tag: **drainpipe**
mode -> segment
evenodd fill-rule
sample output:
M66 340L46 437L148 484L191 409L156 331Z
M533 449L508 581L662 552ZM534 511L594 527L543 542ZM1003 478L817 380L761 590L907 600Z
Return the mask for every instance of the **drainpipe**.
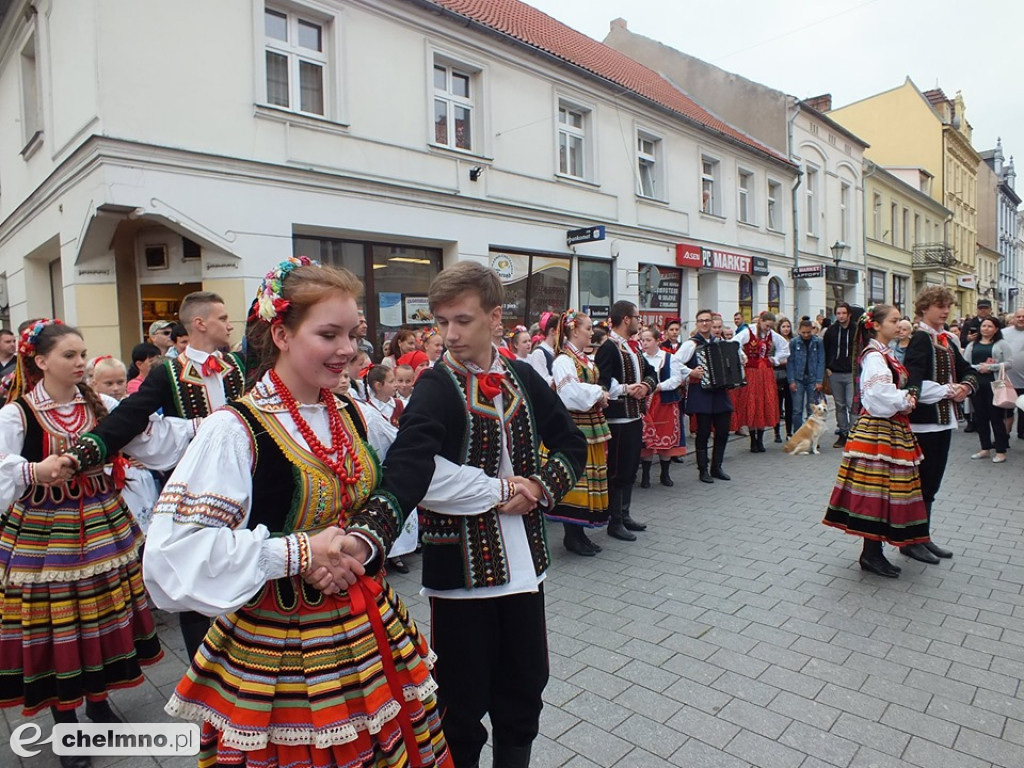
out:
M867 186L866 181L877 171L878 165L867 161L868 169L866 173L862 173L862 214L860 218L862 231L862 251L864 271L863 287L864 293L864 307L868 306L869 286L869 282L866 227L867 195ZM912 252L911 276L910 280L913 281L913 254Z
M798 166L796 175L791 188L791 199L793 230L793 265L794 269L799 266L800 258L800 237L799 220L798 189L802 181L803 171ZM799 157L794 153L793 129L795 120L799 113L799 107L794 98L794 106L792 115L787 120L787 135L789 159L799 166ZM799 277L794 276L792 280L793 286L793 322L798 322L800 316L799 307Z

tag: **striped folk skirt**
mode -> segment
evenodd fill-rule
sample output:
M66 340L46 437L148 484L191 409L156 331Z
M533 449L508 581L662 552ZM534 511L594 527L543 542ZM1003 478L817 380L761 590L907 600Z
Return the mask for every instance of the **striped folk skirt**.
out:
M430 673L435 657L404 606L389 585L364 576L346 593L328 596L292 577L268 583L242 609L217 619L165 709L171 716L202 721L200 767L239 764L254 768L289 766L388 768L448 766L452 765L436 705L436 685Z
M142 534L108 477L86 476L71 486L33 486L0 517L0 707L22 706L24 714L31 715L51 705L66 711L80 705L84 699L103 701L109 690L137 685L143 681L141 666L159 661L162 655L143 582L139 556Z
M546 516L548 520L594 528L606 526L609 518L609 500L607 474L607 446L611 433L602 411L593 410L586 412L570 412L574 421L587 439L588 445L586 464L576 484Z
M922 494L918 468L923 456L905 417L881 418L862 413L848 437L837 478L823 523L852 534L901 546L929 541L927 513Z

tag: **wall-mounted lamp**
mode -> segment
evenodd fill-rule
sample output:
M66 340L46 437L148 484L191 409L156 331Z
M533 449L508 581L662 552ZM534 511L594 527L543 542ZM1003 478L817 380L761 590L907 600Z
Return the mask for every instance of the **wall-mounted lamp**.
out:
M469 169L469 175L470 181L476 182L485 170L483 166L474 166Z
M841 263L843 252L850 247L845 243L837 240L830 248L835 266L838 268Z

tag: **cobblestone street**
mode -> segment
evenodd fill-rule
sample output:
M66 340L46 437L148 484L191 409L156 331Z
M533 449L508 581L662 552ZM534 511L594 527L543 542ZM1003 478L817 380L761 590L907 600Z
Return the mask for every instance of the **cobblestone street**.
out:
M888 551L903 575L892 581L862 572L856 563L860 540L819 524L841 455L827 434L821 456L786 457L775 444L764 455L750 455L745 438L732 439L725 464L734 482L698 483L692 457L672 468L676 487L634 491L633 516L650 524L637 543L616 542L601 533L602 555L586 559L566 554L557 528L550 531L555 561L546 584L552 674L533 762L534 767L647 766L801 768L890 768L917 766L928 768L1020 768L1024 763L1024 702L1019 697L1024 669L1024 442L1015 439L1006 465L967 460L977 448L976 436L957 433L933 524L936 541L956 552L953 560L929 567ZM168 720L162 707L185 666L176 618L159 614L167 658L149 671L145 685L111 696L116 709L136 722ZM429 622L425 602L417 596L418 558L411 557L412 575L393 579L422 626ZM153 758L95 759L97 767L155 766ZM15 710L6 710L0 725L0 742L23 721ZM57 766L56 757L43 755L20 762L27 768ZM192 757L159 760L167 768L195 765ZM16 757L5 751L0 766L18 765ZM48 734L50 717L37 718Z

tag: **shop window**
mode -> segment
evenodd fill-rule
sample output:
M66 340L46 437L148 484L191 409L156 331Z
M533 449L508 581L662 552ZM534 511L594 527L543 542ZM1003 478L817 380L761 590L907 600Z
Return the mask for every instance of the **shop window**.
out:
M873 269L869 269L869 295L868 300L870 304L877 304L885 302L885 272Z
M639 270L639 311L642 323L646 325L656 325L663 330L669 317L680 317L680 302L683 270L669 267L641 264Z
M777 277L773 277L769 280L768 289L768 310L778 315L781 311L782 299L782 289L783 291L782 281Z
M491 251L491 265L502 281L505 293L505 302L503 306L503 322L507 330L520 324L528 327L539 320L540 314L545 311L562 312L569 306L569 291L571 267L571 259L534 254Z
M613 275L612 262L607 260L596 260L580 258L577 263L579 287L578 307L583 311L591 315L595 322L606 319L613 301L612 281Z
M739 307L738 311L742 313L745 322L750 323L753 318L753 283L752 278L748 275L740 275L738 285L738 301Z
M376 361L381 358L384 344L399 328L432 325L427 299L429 285L442 267L442 252L438 249L405 245L298 236L293 239L293 255L307 255L326 265L348 269L364 284L364 310L368 326L368 337L374 345Z
M325 99L325 74L328 70L327 26L323 20L268 6L264 11L265 79L265 100L267 104L298 112L322 116L327 114Z

